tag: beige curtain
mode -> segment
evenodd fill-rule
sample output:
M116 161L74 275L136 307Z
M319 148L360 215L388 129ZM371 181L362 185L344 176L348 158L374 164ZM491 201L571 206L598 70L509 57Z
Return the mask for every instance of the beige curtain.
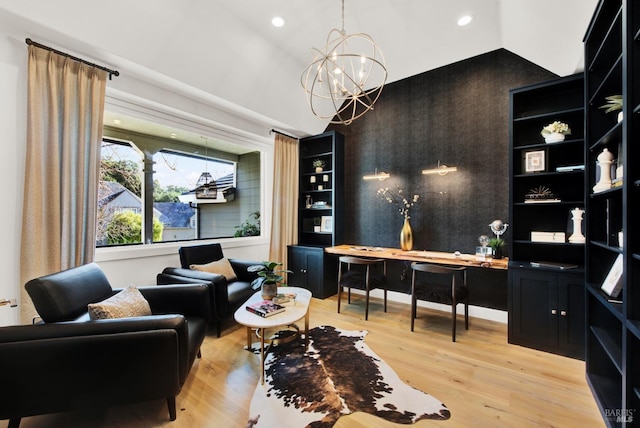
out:
M299 149L298 140L275 132L274 151L273 207L271 229L271 238L269 260L282 262L287 267L287 245L297 244L298 200L298 193Z
M95 233L100 153L107 72L39 47L28 45L28 76L27 149L26 155L21 248L21 284L33 278L93 261L95 246ZM21 299L21 321L28 323L35 314L31 301L22 286Z

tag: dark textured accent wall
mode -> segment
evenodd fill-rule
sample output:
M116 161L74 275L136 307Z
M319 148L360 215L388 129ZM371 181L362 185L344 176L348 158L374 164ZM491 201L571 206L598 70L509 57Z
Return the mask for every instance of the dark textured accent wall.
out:
M399 247L399 232L404 220L394 207L376 195L380 187L395 189L399 185L408 195L420 194L419 203L411 209L411 225L414 232L414 248L444 251L474 252L479 234L491 234L488 224L497 219L508 221L508 169L509 89L557 78L554 74L504 49L500 49L386 85L374 109L348 126L332 125L328 127L345 135L346 243L393 247ZM458 167L458 171L445 176L420 174L423 169L437 166L439 160L445 164ZM390 173L393 177L383 182L362 180L362 175L373 173L376 168ZM406 291L408 280L392 283L392 288ZM506 285L503 304L506 310Z

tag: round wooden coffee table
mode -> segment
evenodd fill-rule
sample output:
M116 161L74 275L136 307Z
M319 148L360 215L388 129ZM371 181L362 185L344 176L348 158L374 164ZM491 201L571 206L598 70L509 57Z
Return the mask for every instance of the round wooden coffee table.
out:
M286 310L277 314L264 318L247 310L246 306L263 300L260 291L257 292L235 311L234 318L238 323L245 326L247 330L247 344L245 349L252 351L254 350L251 338L254 332L260 340L261 374L261 382L264 383L265 342L268 342L268 347L278 343L278 336L276 333L284 328L291 327L295 328L295 332L299 334L299 328L294 323L304 318L304 332L305 348L308 344L309 316L309 306L312 295L310 291L306 289L298 287L278 287L278 293L286 294L295 293L296 297L288 302L280 304L286 308ZM267 330L276 330L273 334L267 337ZM287 336L286 342L290 340L293 336Z

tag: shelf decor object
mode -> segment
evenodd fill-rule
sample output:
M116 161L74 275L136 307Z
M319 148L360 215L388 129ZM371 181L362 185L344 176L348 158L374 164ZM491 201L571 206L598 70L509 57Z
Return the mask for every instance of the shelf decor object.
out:
M525 172L528 173L538 172L542 172L546 171L546 164L545 160L546 150L532 150L525 152Z
M574 208L576 209L571 210L573 226L573 231L569 238L569 242L574 243L585 243L585 237L582 233L582 226L583 216L585 212L584 210L579 208Z
M597 166L599 169L600 179L593 188L593 192L599 192L610 189L612 184L611 170L611 166L613 162L614 157L612 153L605 147L597 157Z
M539 186L532 189L525 196L525 203L551 203L562 202L548 187L544 186Z
M617 299L621 291L622 286L623 264L623 258L621 253L616 259L610 269L601 286L601 289L609 296Z
M372 109L381 93L387 78L387 70L382 52L371 37L365 33L347 34L344 28L344 0L342 0L342 30L333 29L330 31L323 49L311 48L315 55L311 63L302 73L301 83L307 95L308 103L314 115L331 123L348 125Z
M552 123L547 125L542 129L541 134L544 138L546 143L555 143L560 142L565 140L565 136L571 134L571 130L569 126L565 123L559 121L555 121Z
M606 103L598 108L603 109L605 113L608 113L618 111L617 118L618 123L623 120L623 114L622 110L623 106L623 99L622 95L613 95L605 97Z

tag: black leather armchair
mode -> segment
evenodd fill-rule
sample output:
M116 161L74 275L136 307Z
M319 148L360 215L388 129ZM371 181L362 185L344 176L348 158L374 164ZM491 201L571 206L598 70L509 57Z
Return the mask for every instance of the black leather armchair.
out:
M208 286L201 284L138 287L153 312L150 316L97 320L90 320L86 305L104 300L121 290L111 288L105 275L96 264L89 264L29 281L25 286L43 322L38 324L4 327L0 328L0 365L3 371L3 384L7 385L0 401L0 419L10 419L9 427L18 427L22 417L166 398L171 421L176 419L175 399L185 381L204 339L210 319L210 308L207 302Z
M256 273L248 272L246 268L261 262L228 259L237 277L235 281L228 281L223 275L193 270L188 267L194 264L205 264L225 258L220 243L209 244L184 247L179 248L181 267L166 267L157 277L157 284L192 283L206 283L210 288L210 300L212 311L212 321L216 321L217 337L221 336L222 321L230 316L255 292L251 285L252 281L258 277Z

